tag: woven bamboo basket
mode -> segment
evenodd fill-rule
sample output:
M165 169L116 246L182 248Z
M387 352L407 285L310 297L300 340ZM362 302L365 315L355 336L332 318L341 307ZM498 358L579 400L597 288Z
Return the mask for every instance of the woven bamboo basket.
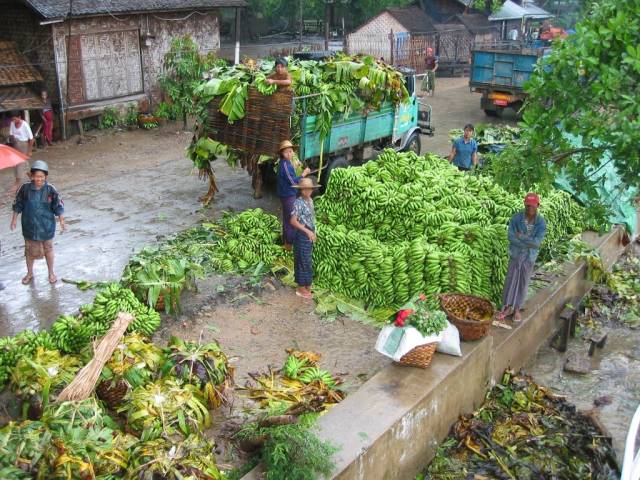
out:
M488 332L492 324L492 318L494 314L494 309L490 301L486 299L472 295L456 294L441 294L439 297L442 310L444 311L450 322L454 324L459 330L460 336L463 341L471 341L479 339L485 336Z
M434 342L416 347L403 356L398 363L402 365L422 368L425 369L429 366L431 362L436 349L437 343Z

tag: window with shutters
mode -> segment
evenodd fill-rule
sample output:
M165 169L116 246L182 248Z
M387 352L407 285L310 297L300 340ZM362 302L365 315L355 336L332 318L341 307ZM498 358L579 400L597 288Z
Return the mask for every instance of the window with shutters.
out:
M69 44L70 48L69 82L71 103L76 104L105 99L121 97L143 92L142 70L140 52L139 34L138 29L112 32L92 33L72 36Z

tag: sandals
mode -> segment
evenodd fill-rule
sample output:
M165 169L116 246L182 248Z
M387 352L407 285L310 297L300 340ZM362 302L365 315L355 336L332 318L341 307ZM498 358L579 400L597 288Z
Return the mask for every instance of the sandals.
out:
M504 310L499 312L496 316L496 319L500 321L504 321L507 317L511 316L515 313L511 309L504 311Z
M307 299L312 299L313 297L311 293L303 293L297 290L296 289L295 294L298 296Z
M51 284L55 284L57 281L57 276L54 274L50 274L49 277L49 283Z
M30 284L33 279L33 275L32 274L28 274L24 277L22 278L21 283L24 285Z

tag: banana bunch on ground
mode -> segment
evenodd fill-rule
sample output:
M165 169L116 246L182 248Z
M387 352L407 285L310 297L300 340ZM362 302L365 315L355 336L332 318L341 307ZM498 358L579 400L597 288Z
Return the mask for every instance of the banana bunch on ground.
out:
M362 301L371 306L398 307L420 292L426 293L433 302L439 292L455 292L473 294L499 301L508 265L508 249L507 226L512 215L523 208L522 197L510 194L494 183L490 178L461 173L442 158L430 154L420 157L413 152L400 153L387 149L374 160L359 167L333 170L324 195L316 201L318 240L314 248L314 265L317 285ZM543 197L541 213L547 220L548 230L541 257L552 252L585 226L583 210L565 192L554 191Z
M244 211L238 214L227 214L219 221L219 227L224 233L219 244L213 253L213 263L216 268L226 272L233 271L244 271L255 268L258 264L262 263L267 266L271 266L280 258L285 255L278 243L281 228L278 219L258 208Z
M89 344L91 340L102 336L108 331L120 311L130 313L135 317L128 329L129 332L138 332L146 336L150 336L156 331L160 324L160 316L156 311L139 301L131 290L116 283L112 283L96 295L93 303L80 306L80 315L61 315L53 324L51 328L51 335L57 348L67 353L78 353Z
M55 348L55 343L49 332L45 331L35 332L31 330L26 330L13 337L9 336L0 338L0 388L8 381L11 369L16 366L19 360L25 357L30 359L39 347L47 350Z

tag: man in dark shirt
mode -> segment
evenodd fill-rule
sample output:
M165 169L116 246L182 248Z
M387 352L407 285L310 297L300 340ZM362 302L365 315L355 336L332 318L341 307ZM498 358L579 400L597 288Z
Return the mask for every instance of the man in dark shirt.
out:
M428 47L426 51L425 64L425 70L426 76L423 83L422 88L423 91L427 91L432 97L435 91L435 73L438 67L438 59L434 53L433 48Z

